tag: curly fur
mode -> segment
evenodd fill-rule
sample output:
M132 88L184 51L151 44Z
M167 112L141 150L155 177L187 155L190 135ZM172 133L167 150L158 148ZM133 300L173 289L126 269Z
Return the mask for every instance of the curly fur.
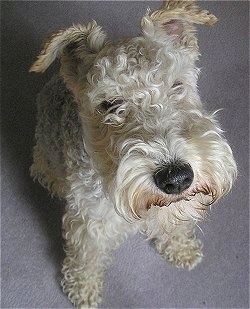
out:
M53 194L68 201L63 221L63 231L66 242L66 256L63 266L63 289L78 308L95 307L101 302L101 293L105 268L111 262L110 254L127 236L140 230L155 242L157 251L167 260L177 266L191 269L202 260L202 242L196 238L194 227L197 221L203 220L208 207L230 191L237 172L232 152L215 117L204 109L197 90L198 69L195 63L199 56L198 46L194 24L214 24L217 18L205 10L200 10L194 1L167 1L159 11L146 13L141 22L142 32L140 36L119 42L105 42L106 35L95 22L84 25L75 25L52 36L30 70L42 73L58 56L61 60L61 75L55 75L38 96L38 120L31 175ZM194 176L192 184L181 194L166 194L156 186L153 175L157 168L167 165L171 162L186 162L191 166Z

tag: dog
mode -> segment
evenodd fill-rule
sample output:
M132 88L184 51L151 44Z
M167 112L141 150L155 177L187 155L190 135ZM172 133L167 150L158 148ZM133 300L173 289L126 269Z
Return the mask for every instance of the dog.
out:
M115 42L108 41L105 33L95 21L83 25L77 24L53 34L46 42L42 51L30 69L33 72L44 72L57 57L61 63L60 74L53 76L38 96L38 113L31 176L52 194L67 201L63 222L63 236L65 240L65 257L62 269L63 276L62 287L72 303L79 308L96 307L100 304L105 270L111 262L110 254L130 235L140 230L153 242L160 255L175 266L190 269L194 268L202 259L202 243L195 235L195 228L198 222L204 220L209 207L230 191L237 174L237 168L232 152L214 113L207 112L201 102L197 87L199 69L195 66L199 55L195 24L215 25L217 18L206 10L200 9L195 1L169 0L159 10L152 12L148 9L141 21L141 31L140 36Z

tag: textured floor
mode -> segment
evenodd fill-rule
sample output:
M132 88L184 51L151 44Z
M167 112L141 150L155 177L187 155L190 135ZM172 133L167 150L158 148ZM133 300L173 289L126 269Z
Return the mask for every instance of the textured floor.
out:
M1 101L2 115L1 160L2 164L1 175L2 182L1 211L2 224L1 269L1 308L72 308L70 303L60 289L60 266L63 256L60 226L63 206L57 201L50 199L45 191L37 184L33 184L28 174L35 123L35 96L56 69L56 65L43 75L28 74L28 69L40 49L41 43L47 34L57 29L69 26L73 23L89 21L93 18L107 30L111 39L136 35L139 31L139 21L148 6L154 9L160 6L158 2L108 1L56 1L52 2L44 1L1 1L1 38L2 78ZM249 308L248 280L249 276L249 227L248 126L248 104L249 100L248 83L249 68L248 63L248 26L249 6L247 1L206 1L201 5L211 10L219 19L219 23L213 27L200 27L199 34L201 51L203 55L199 64L202 69L199 85L202 98L209 110L224 108L220 113L220 120L232 147L239 166L239 176L232 193L213 208L208 219L202 226L204 234L199 233L205 244L203 262L194 270L190 272L174 268L161 259L141 235L130 238L115 254L114 263L107 272L104 296L102 308Z

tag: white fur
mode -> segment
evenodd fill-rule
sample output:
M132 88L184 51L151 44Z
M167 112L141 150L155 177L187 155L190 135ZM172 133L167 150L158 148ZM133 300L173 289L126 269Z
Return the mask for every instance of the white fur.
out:
M66 241L66 256L63 267L63 288L77 308L96 307L101 301L101 293L105 268L111 262L110 254L127 236L140 230L155 241L157 251L166 259L178 267L194 268L202 257L202 244L195 236L194 227L197 221L203 220L209 206L230 191L236 172L236 165L230 148L214 115L205 111L200 99L197 88L198 69L195 64L199 54L194 24L212 24L217 20L213 15L199 9L195 3L180 1L167 1L160 10L152 13L148 12L142 19L142 36L114 43L105 42L105 35L95 21L84 26L77 25L58 33L50 38L31 70L38 72L46 70L57 56L61 59L61 77L55 75L38 96L38 123L36 131L36 145L34 149L34 161L30 174L52 193L68 201L63 221L64 237ZM179 195L167 194L157 188L153 176L155 169L175 160L187 162L193 170L194 178L191 186ZM103 105L105 101L109 101L108 106Z

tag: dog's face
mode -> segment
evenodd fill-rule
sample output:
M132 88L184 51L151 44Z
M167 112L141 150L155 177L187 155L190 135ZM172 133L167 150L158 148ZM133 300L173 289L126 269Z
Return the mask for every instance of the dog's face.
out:
M52 37L33 69L42 72L46 55L59 41L65 45L62 51L62 74L68 87L72 90L78 103L86 148L96 170L102 179L104 190L115 205L117 212L129 220L144 218L152 207L167 207L177 218L184 220L191 218L198 220L203 218L205 209L230 190L236 173L236 167L230 147L222 135L222 131L213 116L204 111L197 90L198 69L194 66L199 54L197 40L194 34L194 23L214 23L217 19L206 11L200 11L195 4L179 1L168 1L161 10L146 15L142 20L142 36L113 44L104 42L105 35L94 22L86 27L73 27ZM85 31L86 35L78 35Z
M207 206L229 191L234 176L235 166L230 148L221 135L221 130L213 117L204 111L197 92L197 78L198 72L189 56L185 56L182 50L171 46L156 46L141 37L116 46L107 46L100 58L96 59L95 65L88 73L87 99L88 105L82 105L82 116L84 127L85 137L89 142L89 153L95 162L96 168L104 179L105 189L113 199L119 213L128 218L128 214L137 217L144 217L148 209L155 206L167 206L171 204L177 216L187 212L194 217L202 216Z

